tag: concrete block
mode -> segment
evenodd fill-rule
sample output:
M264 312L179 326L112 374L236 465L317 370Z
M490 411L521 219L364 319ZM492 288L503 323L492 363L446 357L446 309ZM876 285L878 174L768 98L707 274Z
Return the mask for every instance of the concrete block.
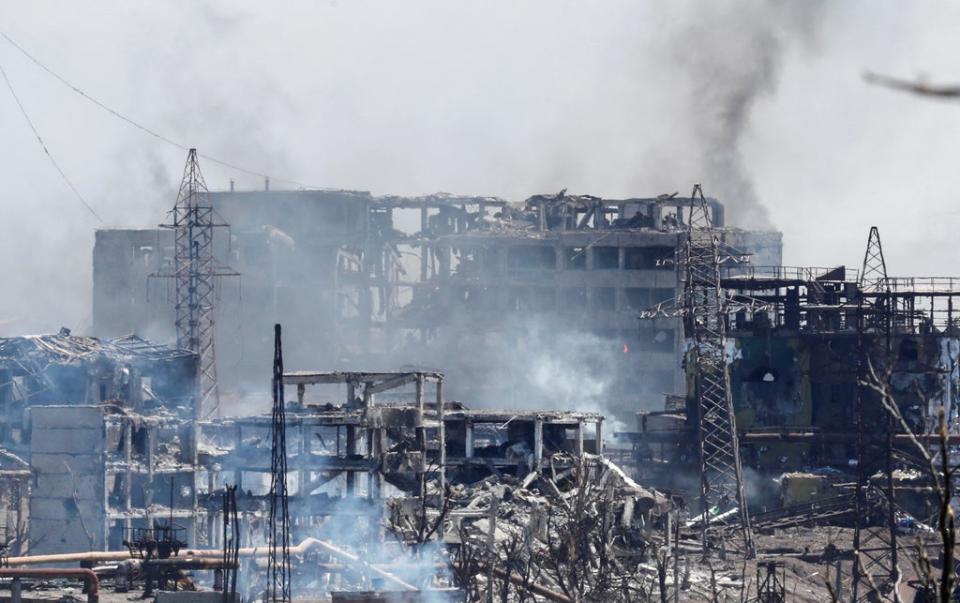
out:
M102 548L102 523L86 521L86 528L93 539L92 543L84 529L84 525L78 520L68 521L30 518L29 534L32 554L62 553L95 550Z
M31 495L35 497L48 498L72 498L75 494L82 499L103 499L103 491L99 477L94 475L78 475L72 480L69 475L47 474L38 477L31 490Z
M102 502L95 499L79 499L75 500L71 498L42 498L32 497L29 505L31 521L38 519L58 520L66 522L79 521L81 515L85 522L89 523L101 515Z
M104 464L102 455L90 454L60 454L36 453L31 456L31 468L35 473L37 482L43 478L43 474L68 474L72 472L77 477L88 475L98 475L104 471Z
M33 429L66 429L79 428L100 429L104 421L102 408L98 406L36 406L29 409Z
M35 453L71 453L82 454L101 453L104 448L104 438L102 429L81 428L71 429L39 429L34 425L31 437L31 450Z

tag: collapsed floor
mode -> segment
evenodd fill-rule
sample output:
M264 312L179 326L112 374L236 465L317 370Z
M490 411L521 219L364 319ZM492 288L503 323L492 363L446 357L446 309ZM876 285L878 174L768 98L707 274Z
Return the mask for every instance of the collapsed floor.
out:
M726 335L718 339L730 429L715 445L735 451L737 496L713 496L709 482L718 472L707 457L701 394L704 374L692 336L702 324L665 303L646 310L647 318L673 327L661 340L664 363L682 355L686 396L666 395L663 410L639 413L637 430L618 434L625 448L606 448L605 417L588 411L470 409L444 395L445 375L435 371L285 372L276 363L272 413L237 417L209 417L194 398L197 356L132 337L109 341L60 335L0 340L0 393L5 414L0 492L10 567L81 562L89 598L99 597L99 579L120 593L133 589L149 594L195 588L224 599L328 598L334 601L399 600L601 601L690 600L900 600L950 591L951 531L935 532L949 516L953 478L945 467L957 465L960 332L953 310L960 288L958 279L881 278L870 282L840 266L831 269L741 266L723 272L716 264L718 315ZM460 246L507 231L511 239L549 240L494 258L460 255L464 277L475 263L499 281L501 272L595 269L598 287L583 299L620 311L633 288L607 287L630 270L661 269L667 256L634 256L643 245L593 245L627 224L608 223L605 216L628 206L562 196L534 200L512 221L457 239ZM579 231L593 219L591 239L551 240L548 231ZM642 200L638 221L682 200ZM504 390L517 384L488 370L482 378ZM279 557L287 593L271 593ZM1 568L16 592L30 576ZM658 236L677 233L682 220L667 224L654 220ZM625 342L616 366L636 368ZM663 279L673 291L683 280L671 271ZM283 395L283 385L296 388L296 402ZM516 299L514 311L536 301ZM566 288L552 288L553 305Z
M753 515L758 558L745 561L734 537L712 540L706 555L694 501L643 486L629 476L636 471L615 465L603 447L602 417L593 413L471 410L444 400L440 373L291 373L284 374L284 382L297 388L297 400L286 404L292 583L299 596L331 597L335 600L384 600L385 593L427 593L435 599L479 601L492 589L498 601L645 601L665 595L684 601L740 600L758 597L757 584L770 585L798 600L843 599L852 592L852 503L849 490L844 497L810 496L823 480L784 476L780 494L796 504ZM270 499L271 416L194 420L173 413L144 415L114 399L109 405L41 406L32 409L29 436L28 504L10 541L9 567L82 562L115 591L224 588L218 573L239 573L238 593L247 600L263 597ZM935 566L937 537L910 515L902 514L896 530L909 536L901 543L907 557L915 540L927 543ZM62 555L37 555L51 540L40 541L34 522L47 533L58 530ZM904 562L900 587L904 595L921 586L918 572ZM25 462L8 453L12 468L3 483L23 484ZM221 483L238 486L233 503L239 521L229 521ZM882 537L884 513L874 508L869 528ZM718 535L730 510L718 510L710 518ZM164 557L144 551L160 542L172 548ZM330 401L330 386L346 389L342 402ZM80 461L93 476L69 477ZM225 544L236 545L236 563L224 558ZM67 483L57 500L48 483ZM78 530L89 540L79 545L68 536ZM920 481L905 474L903 490ZM882 567L885 549L874 550ZM70 457L61 470L54 460ZM406 601L422 595L397 594ZM226 526L239 531L228 539Z

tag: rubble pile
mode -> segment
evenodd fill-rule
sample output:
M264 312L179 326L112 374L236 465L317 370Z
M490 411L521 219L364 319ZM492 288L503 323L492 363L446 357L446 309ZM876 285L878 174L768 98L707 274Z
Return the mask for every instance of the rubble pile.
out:
M419 519L410 506L392 505L391 527L409 541L423 536L424 520L429 531L442 524L442 538L452 546L452 570L460 589L478 596L492 586L497 592L498 600L531 600L532 595L557 601L588 600L638 600L650 594L654 579L642 566L654 555L660 522L672 505L663 494L639 486L615 464L600 456L586 455L583 460L562 453L553 455L541 469L533 471L522 479L504 474L491 476L473 484L450 484L442 496L437 483L430 484L431 493Z

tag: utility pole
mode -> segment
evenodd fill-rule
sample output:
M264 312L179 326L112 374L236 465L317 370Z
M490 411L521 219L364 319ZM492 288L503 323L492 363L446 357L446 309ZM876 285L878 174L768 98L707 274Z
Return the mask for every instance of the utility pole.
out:
M236 271L218 264L214 257L214 228L229 226L218 219L209 201L207 187L199 167L196 150L190 148L175 206L170 212L171 222L160 226L174 231L174 256L171 264L152 276L172 278L175 282L175 323L178 348L189 350L197 354L199 362L197 398L194 407L195 418L202 419L219 409L219 397L215 348L215 310L218 299L217 282L218 277L239 275Z
M701 501L703 509L702 536L705 554L708 549L711 532L709 517L711 508L718 507L722 512L737 506L737 528L743 539L743 556L753 558L754 548L748 510L744 493L740 454L726 355L726 309L720 281L720 241L700 185L696 183L691 194L685 244L682 249L680 270L683 279L684 331L690 346L695 373L695 395L697 399L701 486Z

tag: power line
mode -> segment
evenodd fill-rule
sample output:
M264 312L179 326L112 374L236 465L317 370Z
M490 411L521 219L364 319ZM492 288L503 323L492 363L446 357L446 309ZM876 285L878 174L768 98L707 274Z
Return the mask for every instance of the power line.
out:
M190 151L191 146L178 142L151 129L117 111L96 98L91 96L38 60L3 31L0 31L1 36L28 59L51 76L85 99L117 118L149 135L175 147L183 151ZM197 152L197 155L207 160L242 173L269 179L273 181L289 183L302 188L324 188L312 186L293 180L281 178L239 166L206 154Z
M30 128L50 161L62 178L78 199L95 218L99 221L101 225L107 225L104 221L97 213L81 194L64 172L47 147L16 92L6 72L0 63L0 72L9 90Z

